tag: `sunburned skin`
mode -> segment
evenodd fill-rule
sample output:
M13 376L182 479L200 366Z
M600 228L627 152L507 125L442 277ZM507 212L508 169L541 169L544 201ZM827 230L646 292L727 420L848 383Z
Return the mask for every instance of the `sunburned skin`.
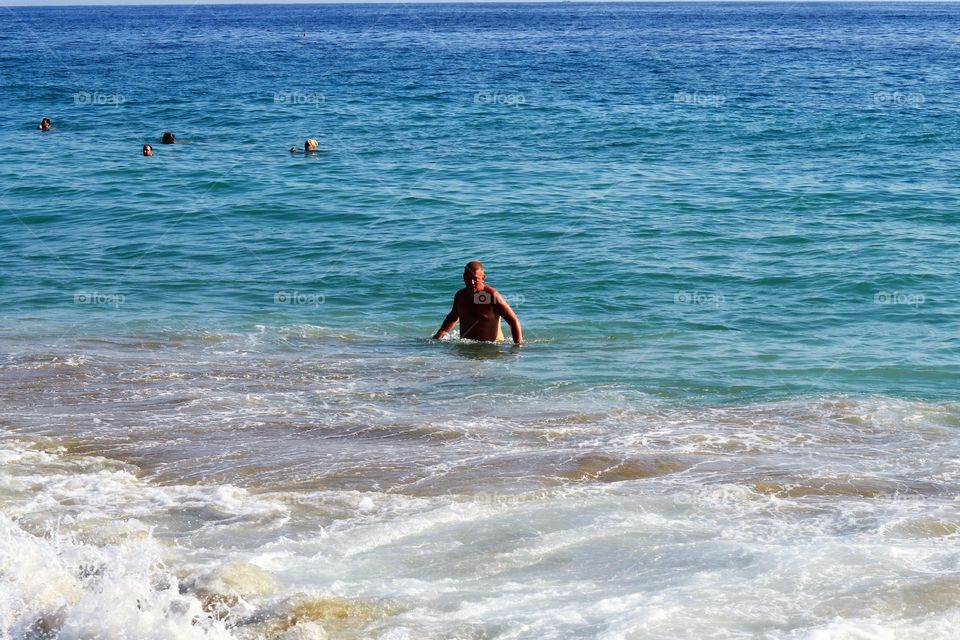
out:
M504 319L510 328L514 344L523 344L522 329L518 318L504 298L492 287L485 283L485 275L481 263L475 261L467 264L463 274L464 282L466 286L455 294L452 308L433 338L442 339L459 321L461 338L480 341L497 342L504 340L500 319Z

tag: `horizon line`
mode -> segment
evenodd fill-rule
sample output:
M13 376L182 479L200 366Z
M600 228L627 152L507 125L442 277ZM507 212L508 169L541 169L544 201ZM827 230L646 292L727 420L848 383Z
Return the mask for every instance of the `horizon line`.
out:
M344 5L450 5L553 4L718 4L918 4L959 4L960 0L355 0L279 0L275 2L260 0L243 1L233 0L171 0L166 2L151 0L142 3L132 2L113 2L112 0L84 2L49 2L37 3L0 0L0 6L8 9L17 8L43 8L47 7L78 8L100 7L105 8L183 6L209 5L228 6L277 6Z

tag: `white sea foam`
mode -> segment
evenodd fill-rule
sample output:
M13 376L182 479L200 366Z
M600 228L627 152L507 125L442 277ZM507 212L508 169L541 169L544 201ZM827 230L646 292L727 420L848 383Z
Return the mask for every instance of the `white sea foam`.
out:
M168 544L204 539L203 532L211 527L243 527L237 522L270 528L270 522L287 517L284 506L253 498L235 487L152 486L138 479L129 466L94 457L70 455L62 450L42 451L8 439L0 452L0 492L3 508L0 518L0 619L6 638L44 637L45 630L58 631L58 638L231 638L226 626L203 611L199 598L179 593L178 573L188 575L201 569L182 555L186 549ZM172 540L169 533L156 536L150 532L177 529L180 535Z
M38 637L43 628L60 629L60 637L253 638L660 638L755 637L770 640L877 637L953 639L959 628L960 503L956 502L960 441L951 429L957 407L882 399L828 399L718 408L662 408L567 414L578 430L562 439L540 438L530 425L546 420L522 415L453 416L435 428L461 436L437 442L431 424L341 430L330 442L337 453L307 467L320 478L299 488L247 489L230 483L150 481L138 466L7 436L0 448L0 562L0 620L7 638ZM247 465L296 452L296 441L239 461ZM546 428L565 424L556 409Z
M231 637L222 623L205 615L197 599L179 594L176 578L163 568L163 551L153 538L126 539L118 544L87 544L72 536L50 531L41 537L25 531L6 515L0 515L0 618L6 638L40 638L48 631L63 639L101 637L158 639L225 639Z

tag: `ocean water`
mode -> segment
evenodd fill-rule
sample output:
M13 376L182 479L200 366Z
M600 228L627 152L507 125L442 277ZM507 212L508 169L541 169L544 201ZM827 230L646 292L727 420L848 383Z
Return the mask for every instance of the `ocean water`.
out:
M960 5L932 3L397 4L377 5L2 8L0 17L0 430L0 637L14 639L696 639L831 640L956 638L960 632L960 265L958 261ZM479 260L524 323L524 346L432 341L468 260ZM317 155L290 154L310 136L321 141ZM159 145L166 129L192 144ZM45 115L56 130L36 130Z

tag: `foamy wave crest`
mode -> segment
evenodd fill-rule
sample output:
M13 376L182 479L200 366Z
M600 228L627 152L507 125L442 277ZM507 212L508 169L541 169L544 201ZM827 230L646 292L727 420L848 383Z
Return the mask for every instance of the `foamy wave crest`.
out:
M96 457L71 455L62 449L44 451L16 441L3 444L0 456L0 638L74 638L205 639L233 638L233 608L246 597L261 596L273 591L261 587L272 580L251 565L233 564L231 569L190 563L182 547L196 541L203 549L220 528L242 536L246 529L268 530L283 523L289 513L283 505L249 496L245 490L230 486L153 486L137 477L132 467ZM221 554L213 563L224 562ZM250 614L243 607L236 612Z
M77 536L50 532L42 537L26 531L8 516L0 514L0 617L4 638L137 638L148 640L228 639L233 637L222 622L206 614L199 599L181 594L178 581L165 566L161 546L152 536L130 537L116 544L101 545L82 542Z

